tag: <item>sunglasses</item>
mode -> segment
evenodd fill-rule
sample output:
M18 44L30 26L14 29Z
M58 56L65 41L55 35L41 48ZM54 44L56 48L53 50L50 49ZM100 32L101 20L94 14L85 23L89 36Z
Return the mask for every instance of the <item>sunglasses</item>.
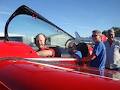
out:
M108 34L109 36L113 36L115 34Z
M97 35L92 35L92 37L95 37L99 35Z

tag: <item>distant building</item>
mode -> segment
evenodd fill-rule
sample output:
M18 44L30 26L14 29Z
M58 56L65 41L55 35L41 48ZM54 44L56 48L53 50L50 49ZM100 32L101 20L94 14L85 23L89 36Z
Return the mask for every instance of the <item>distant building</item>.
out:
M18 41L23 42L23 35L13 34L9 34L9 40L12 41ZM4 33L0 33L0 40L4 40Z

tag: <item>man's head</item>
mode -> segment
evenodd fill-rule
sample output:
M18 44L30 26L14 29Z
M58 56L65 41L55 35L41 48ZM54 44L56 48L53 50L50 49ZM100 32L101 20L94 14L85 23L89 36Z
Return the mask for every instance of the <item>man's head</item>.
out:
M34 38L35 40L36 47L37 45L39 48L45 45L46 43L46 41L47 37L43 34L41 33L39 34Z
M95 30L93 31L92 32L92 38L94 42L98 42L102 40L101 39L102 34L99 30Z
M113 29L109 29L111 30L108 30L108 35L107 33L108 40L109 40L113 41L115 36L115 33Z

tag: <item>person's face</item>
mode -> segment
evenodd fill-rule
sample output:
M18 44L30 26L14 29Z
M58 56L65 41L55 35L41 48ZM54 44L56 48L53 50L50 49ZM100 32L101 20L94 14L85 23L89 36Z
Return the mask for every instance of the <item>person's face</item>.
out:
M114 32L109 32L108 35L108 39L110 40L114 40L115 34Z
M39 42L40 46L44 46L45 44L45 39L47 39L43 36L45 35L39 35Z
M101 40L101 36L99 34L95 33L93 33L92 36L93 41L96 42L100 41Z

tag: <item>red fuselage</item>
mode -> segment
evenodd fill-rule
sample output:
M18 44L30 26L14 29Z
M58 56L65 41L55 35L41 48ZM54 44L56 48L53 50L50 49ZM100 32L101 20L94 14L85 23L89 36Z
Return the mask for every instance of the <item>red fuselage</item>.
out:
M120 81L117 81L112 79L89 74L84 73L75 71L71 71L70 69L64 68L59 68L59 67L46 64L39 63L33 62L28 61L24 59L19 59L18 57L25 58L36 58L38 57L35 52L34 50L33 50L28 46L21 43L9 42L0 42L0 58L1 56L0 65L0 80L1 84L0 85L0 89L7 90L74 90L72 89L77 90L120 90ZM14 59L13 59L9 57L14 57ZM15 60L16 55L17 57ZM8 57L10 58L5 58Z

